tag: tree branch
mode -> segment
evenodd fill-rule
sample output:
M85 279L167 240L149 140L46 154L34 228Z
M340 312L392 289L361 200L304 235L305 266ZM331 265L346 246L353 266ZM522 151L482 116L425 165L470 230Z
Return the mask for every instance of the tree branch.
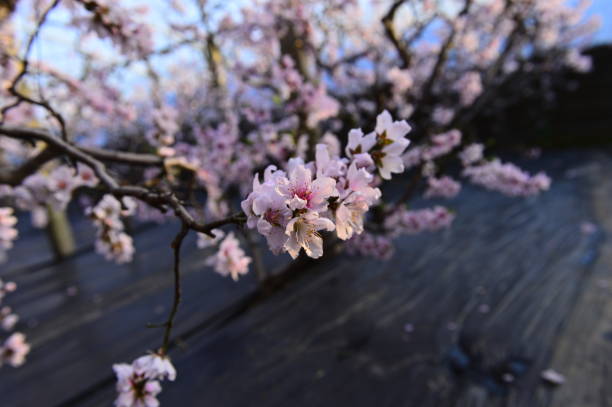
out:
M2 124L8 111L18 106L23 102L25 102L42 107L59 123L63 139L67 141L67 132L64 118L44 100L36 100L20 92L17 88L20 82L27 73L29 65L29 57L33 44L38 36L42 27L46 21L48 16L53 9L59 4L60 0L55 0L43 13L34 31L28 41L22 63L21 69L8 88L8 92L16 98L17 100L5 106L0 109L0 124Z
M163 158L156 155L149 154L125 152L92 147L77 147L83 152L102 161L145 166L163 166L164 162Z
M171 245L174 252L174 266L173 270L174 274L174 297L171 310L167 320L165 323L165 328L163 341L161 349L161 353L162 355L166 353L170 342L170 336L174 323L174 319L181 301L181 291L180 268L180 252L183 242L189 231L189 227L183 222L181 226L181 229L173 241Z
M409 67L411 63L412 56L395 29L394 20L395 15L400 6L406 2L406 0L396 0L392 5L388 11L383 17L381 21L384 27L386 36L387 36L394 46L402 62L401 68L405 69Z
M108 172L104 164L99 160L68 141L55 137L43 131L0 126L0 134L13 138L23 140L36 140L43 141L63 155L89 166L96 174L107 191L117 197L130 196L138 199L160 210L166 210L166 206L172 209L177 217L181 219L189 228L213 237L212 229L231 223L242 224L246 219L243 213L235 214L227 218L205 224L197 222L173 192L169 191L154 191L141 186L129 185L121 186Z
M37 155L24 163L19 167L13 171L5 170L0 171L0 184L4 184L12 186L17 186L25 179L36 171L45 164L58 156L58 152L49 147L47 147Z

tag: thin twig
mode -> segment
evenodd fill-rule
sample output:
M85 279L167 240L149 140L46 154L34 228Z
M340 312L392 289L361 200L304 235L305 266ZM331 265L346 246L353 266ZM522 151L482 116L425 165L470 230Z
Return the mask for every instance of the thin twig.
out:
M179 305L181 301L181 290L180 267L180 252L183 242L189 231L188 225L183 222L181 226L181 229L173 241L171 246L174 252L174 266L173 270L174 276L174 295L172 308L165 324L165 328L163 341L161 349L161 354L166 354L170 341L170 336L174 323L174 319L178 310Z
M61 133L64 140L67 140L67 133L65 120L49 103L43 100L36 100L22 93L18 89L19 83L28 72L29 62L29 57L32 47L40 32L50 13L60 2L60 0L55 0L45 11L42 15L34 31L28 41L22 62L21 68L19 72L12 82L8 89L10 94L17 98L17 100L0 109L0 124L3 123L8 111L18 106L23 102L25 102L39 106L47 110L50 115L56 119L60 126Z

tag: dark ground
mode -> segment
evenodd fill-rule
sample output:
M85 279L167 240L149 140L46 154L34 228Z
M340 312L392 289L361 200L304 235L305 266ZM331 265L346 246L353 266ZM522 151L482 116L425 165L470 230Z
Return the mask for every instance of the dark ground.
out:
M529 165L547 170L554 180L551 190L538 197L516 200L468 186L450 204L459 214L450 231L400 238L395 255L389 263L340 255L313 266L278 292L259 302L252 301L257 286L252 274L238 283L222 278L203 266L204 256L189 239L184 256L184 295L176 331L182 338L171 354L178 371L177 382L164 384L161 406L522 406L612 406L612 231L612 152L592 151L550 153ZM136 237L138 251L135 263L119 268L89 250L93 232L87 226L77 227L81 253L61 264L41 266L47 244L43 235L26 231L0 276L16 281L20 289L5 300L22 318L19 328L26 333L34 348L22 368L3 367L0 371L1 406L110 406L114 397L111 363L129 361L160 344L161 331L143 326L164 320L172 297L171 252L168 243L176 232L176 224L142 230ZM542 370L552 367L566 376L566 384L551 388L539 378ZM581 224L587 220L598 227L594 234L581 233ZM271 269L288 260L284 257L267 259ZM513 384L501 380L505 373L513 373ZM405 331L405 324L412 324L412 332Z

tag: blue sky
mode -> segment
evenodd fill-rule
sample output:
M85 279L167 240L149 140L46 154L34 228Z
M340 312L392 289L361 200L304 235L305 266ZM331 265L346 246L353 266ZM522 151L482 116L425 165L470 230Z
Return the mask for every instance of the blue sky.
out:
M589 13L601 15L602 21L602 26L595 38L595 42L608 42L612 41L612 0L593 0L592 6Z
M43 45L38 45L35 49L36 56L42 61L54 61L53 65L62 71L71 74L80 70L79 65L73 58L66 57L66 48L72 49L76 37L74 33L63 28L70 17L68 13L59 11L53 14L48 25L40 37L50 40ZM587 14L600 16L602 26L594 37L594 43L612 42L612 0L592 0L592 4ZM108 45L108 41L90 41L94 44L87 49L95 49L96 53L108 54L109 58L117 58L116 50ZM31 22L21 18L17 26L17 31L26 34L31 33ZM153 17L162 20L167 16L168 7L152 7L151 11L157 15ZM151 0L123 0L125 5L139 5ZM231 0L235 9L244 0ZM26 13L29 2L23 2L22 13ZM196 10L190 10L189 15L197 16ZM156 38L158 43L164 43L163 38ZM367 3L372 0L359 0ZM189 1L184 1L188 5L193 3ZM149 4L161 4L152 2ZM138 74L144 75L143 71Z

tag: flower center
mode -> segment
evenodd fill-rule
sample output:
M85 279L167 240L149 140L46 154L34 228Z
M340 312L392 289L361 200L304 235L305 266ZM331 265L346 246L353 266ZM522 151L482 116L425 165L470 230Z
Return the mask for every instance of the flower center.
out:
M301 199L306 201L309 202L311 198L312 194L312 193L308 188L302 187L294 190L294 195Z
M264 218L267 222L276 226L280 226L280 211L272 209L268 209L264 214Z

